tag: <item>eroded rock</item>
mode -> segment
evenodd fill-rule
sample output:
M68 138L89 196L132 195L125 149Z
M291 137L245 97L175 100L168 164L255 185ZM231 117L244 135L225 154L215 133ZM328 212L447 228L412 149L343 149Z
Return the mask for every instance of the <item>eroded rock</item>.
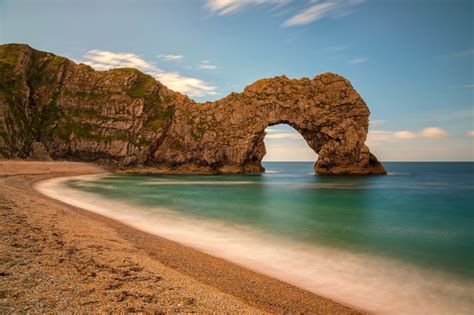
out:
M151 77L133 69L116 69L108 71L96 71L84 64L78 65L62 57L35 50L26 45L9 44L0 46L0 156L8 158L26 158L37 153L40 142L53 159L103 162L124 167L146 167L167 172L196 173L258 173L264 171L261 161L265 153L264 139L266 127L284 122L295 128L319 156L314 170L319 174L385 174L385 170L365 144L368 128L369 110L361 97L343 77L330 73L321 74L312 79L289 79L284 76L260 80L246 87L242 93L235 93L214 102L197 103L182 94L170 90Z

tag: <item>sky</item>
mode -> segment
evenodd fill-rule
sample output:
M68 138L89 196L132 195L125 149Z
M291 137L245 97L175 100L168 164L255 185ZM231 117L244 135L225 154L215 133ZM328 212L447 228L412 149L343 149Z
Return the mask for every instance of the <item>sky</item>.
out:
M345 76L366 102L371 112L367 144L381 161L474 161L474 44L473 29L474 1L466 0L164 0L151 1L129 0L0 0L0 43L26 43L34 48L55 53L92 66L98 70L120 67L134 67L150 74L172 89L186 94L197 101L217 100L233 91L240 92L248 85L261 78L285 74L291 78L311 77L329 71ZM315 161L316 157L299 134L289 126L279 125L267 128L265 160Z

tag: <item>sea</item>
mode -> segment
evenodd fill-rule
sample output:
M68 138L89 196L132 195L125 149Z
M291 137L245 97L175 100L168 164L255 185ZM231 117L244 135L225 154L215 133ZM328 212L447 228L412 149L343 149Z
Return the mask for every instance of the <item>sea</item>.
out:
M474 314L474 163L428 162L412 163L384 162L388 176L315 176L312 162L265 162L266 173L259 175L130 175L109 174L58 178L39 183L36 189L54 198L118 220L134 227L181 243L358 309L383 314Z

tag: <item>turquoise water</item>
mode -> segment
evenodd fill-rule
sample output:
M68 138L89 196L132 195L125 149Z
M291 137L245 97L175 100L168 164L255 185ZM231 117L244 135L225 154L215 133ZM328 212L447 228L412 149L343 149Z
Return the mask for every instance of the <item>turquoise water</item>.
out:
M467 279L474 279L474 163L384 163L390 176L352 177L325 177L312 175L313 163L299 163L269 162L264 164L268 173L256 176L179 176L109 175L86 183L78 179L69 181L67 185L72 188L118 201L122 200L149 209L156 207L166 208L179 215L189 215L205 220L213 219L230 224L243 225L270 235L309 244L317 244L355 252L391 258L421 267L425 270L443 271Z

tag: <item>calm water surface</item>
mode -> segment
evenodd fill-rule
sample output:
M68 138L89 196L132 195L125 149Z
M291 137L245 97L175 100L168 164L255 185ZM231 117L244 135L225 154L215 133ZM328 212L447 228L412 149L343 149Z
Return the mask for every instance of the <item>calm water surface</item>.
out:
M310 244L317 244L392 258L429 269L437 270L470 279L474 277L474 163L384 163L390 176L352 177L325 177L312 175L313 163L295 163L273 162L264 164L267 174L255 176L163 176L111 175L92 181L71 180L67 183L69 187L116 200L123 200L150 209L154 207L164 207L178 214L189 215L205 220L211 219L233 224L243 225L267 234Z

